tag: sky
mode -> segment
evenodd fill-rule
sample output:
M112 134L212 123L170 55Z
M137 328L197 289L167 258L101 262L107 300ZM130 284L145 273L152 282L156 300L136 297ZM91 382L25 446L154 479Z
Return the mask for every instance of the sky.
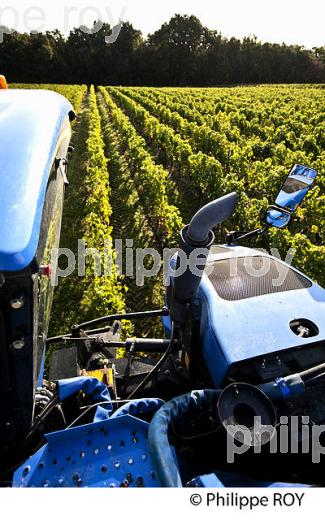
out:
M325 45L325 0L132 0L82 0L77 2L72 0L0 0L0 25L6 25L21 31L40 30L59 28L66 35L71 28L84 24L89 25L97 18L115 25L120 18L130 22L145 35L156 30L176 13L183 14L195 14L208 28L217 30L227 37L235 36L239 38L254 34L262 41L302 45L308 48Z

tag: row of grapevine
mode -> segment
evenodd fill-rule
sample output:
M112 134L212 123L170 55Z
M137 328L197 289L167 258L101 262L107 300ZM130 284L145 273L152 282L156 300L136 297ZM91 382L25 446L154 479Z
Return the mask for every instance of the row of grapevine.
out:
M102 94L98 92L97 96L101 117L102 129L106 147L106 153L110 175L112 214L111 221L113 238L120 240L120 248L122 255L123 272L128 273L124 280L127 290L125 297L126 307L129 311L145 311L149 309L160 308L164 300L164 288L161 271L156 276L146 277L143 286L138 284L135 270L136 250L146 250L153 247L157 250L162 249L160 229L155 221L147 212L141 201L144 197L141 187L137 182L137 174L134 170L131 157L125 151L125 142L114 121L110 116L107 105ZM161 320L143 319L134 323L134 333L138 336L161 336ZM126 269L126 257L130 258L130 243L133 247L133 267ZM152 260L149 256L143 259L146 269L150 269L153 264ZM168 244L172 245L174 237L169 237Z
M124 93L129 92L136 92L152 100L152 101L162 103L173 111L177 113L190 122L195 122L200 125L207 123L202 113L197 110L193 103L184 103L181 99L177 100L166 93L163 89L151 88L135 87L131 89L121 87L121 89Z
M64 210L60 245L71 250L79 262L78 241L82 240L89 253L86 257L84 272L77 272L77 268L68 276L59 280L59 284L55 292L51 326L51 333L65 332L72 324L113 312L123 312L125 308L125 285L115 265L116 252L113 248L111 219L112 213L110 196L111 192L99 112L94 87L91 87L79 114L74 128L73 143L75 150L69 164L69 186L67 190ZM95 273L95 266L100 272ZM129 330L128 324L125 330Z
M111 213L110 190L107 167L107 161L104 150L104 143L101 128L101 121L93 85L89 93L89 105L90 115L88 134L86 145L87 161L84 178L85 193L84 212L81 224L82 238L87 246L100 252L102 269L104 269L104 262L103 253L107 244L112 243L112 229L110 223ZM97 316L111 311L118 312L124 310L124 299L122 293L123 287L117 280L117 274L114 262L112 262L111 273L98 276L94 276L93 263L90 258L84 275L79 282L84 286L83 297L80 303L81 309L85 309L88 316ZM116 257L113 249L112 254L112 261Z
M286 126L283 126L283 113L287 111L282 108L282 121L277 118L276 123L272 122L267 124L263 123L263 119L265 110L260 108L258 103L254 102L255 111L255 117L249 121L239 108L228 115L227 129L223 124L222 131L214 131L214 122L207 122L203 124L191 123L172 110L173 105L169 100L165 100L160 103L149 98L146 89L143 94L139 89L122 89L123 93L128 95L146 108L163 122L171 126L183 136L189 138L193 148L214 156L228 169L235 168L240 170L240 174L244 177L246 160L261 161L275 156L297 151L305 152L313 160L317 159L325 145L324 136L325 125L321 115L317 116L317 105L312 104L312 113L305 108L303 116L298 114L294 124L292 120L292 108L288 110ZM276 112L275 106L271 112ZM292 122L288 128L288 121Z
M150 154L147 150L145 140L139 135L134 127L124 113L115 104L106 90L100 87L100 91L104 98L110 117L121 135L124 142L125 150L130 158L133 171L139 192L141 190L143 203L146 208L149 219L154 219L157 223L152 226L157 229L157 233L168 240L174 237L182 224L178 209L173 205L168 203L167 190L168 172L161 166L156 164Z
M195 122L190 122L182 117L178 112L172 110L169 103L164 102L160 103L149 98L135 90L121 88L120 91L134 100L149 111L153 115L158 118L161 122L170 126L184 138L188 139L194 153L201 151L214 157L223 163L226 163L228 156L231 156L231 143L227 140L225 136L213 130L204 124L199 125Z
M189 140L184 139L169 126L160 122L159 119L153 116L144 108L138 103L115 88L111 87L109 90L114 98L127 112L138 126L141 132L152 145L161 151L165 152L167 161L175 169L191 182L199 194L207 196L212 193L216 196L222 192L224 188L224 171L221 164L217 159L202 152L195 153ZM232 177L234 187L238 186L237 179L240 186L240 180ZM229 176L226 175L227 179L227 185L231 183Z
M159 100L173 111L178 112L191 122L193 120L188 114L198 114L194 120L199 124L203 124L202 117L206 125L226 136L228 140L237 142L245 138L258 137L262 140L268 140L269 146L284 142L289 148L314 151L318 154L317 146L324 145L324 121L322 103L322 90L317 86L303 88L297 87L290 87L290 94L287 87L276 87L265 87L221 89L216 94L215 90L187 89L186 94L172 91L167 94L165 90L158 89L154 91L147 89L137 91L155 101ZM316 139L312 140L305 138L315 131Z

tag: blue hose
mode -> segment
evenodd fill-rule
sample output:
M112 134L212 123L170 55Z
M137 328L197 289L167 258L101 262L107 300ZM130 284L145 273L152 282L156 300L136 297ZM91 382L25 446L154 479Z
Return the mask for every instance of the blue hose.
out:
M190 411L195 411L205 406L208 406L217 400L221 392L220 390L214 390L207 389L203 390L196 390L191 392L174 398L162 406L155 414L149 426L148 441L150 457L158 479L162 487L182 487L182 483L176 460L168 439L168 432L170 425L184 414Z

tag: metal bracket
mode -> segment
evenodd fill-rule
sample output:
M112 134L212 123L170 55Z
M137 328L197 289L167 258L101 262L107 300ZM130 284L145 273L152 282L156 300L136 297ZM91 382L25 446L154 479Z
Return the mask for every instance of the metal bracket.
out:
M60 171L62 175L64 183L65 186L69 185L69 183L66 172L68 161L66 158L59 158L56 163L57 167Z

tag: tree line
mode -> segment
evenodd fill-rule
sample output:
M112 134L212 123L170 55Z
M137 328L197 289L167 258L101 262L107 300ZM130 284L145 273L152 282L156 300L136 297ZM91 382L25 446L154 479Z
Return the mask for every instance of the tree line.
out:
M101 29L97 32L91 28L80 27L73 29L66 38L57 30L31 34L5 30L3 41L0 45L0 73L5 74L9 82L49 83L117 85L180 86L206 86L257 83L319 83L325 80L325 47L315 48L308 50L301 46L269 43L261 43L255 36L241 39L227 38L217 31L208 29L195 16L175 15L171 20L146 38L128 22L122 22L117 40L113 43L105 43L105 36L112 35L112 27L105 23L100 23ZM94 28L98 27L98 22L94 22Z

